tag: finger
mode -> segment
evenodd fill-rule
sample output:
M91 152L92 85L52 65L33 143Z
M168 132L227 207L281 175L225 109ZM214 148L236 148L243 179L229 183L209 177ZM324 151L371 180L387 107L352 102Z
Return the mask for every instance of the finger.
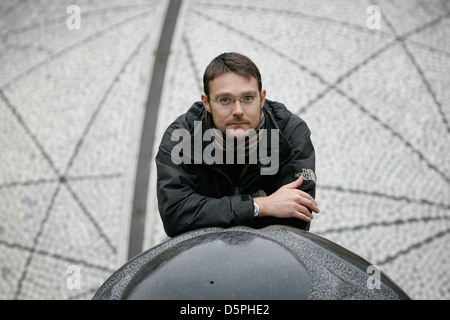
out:
M308 193L301 190L298 190L298 193L300 197L308 200L309 201L318 209L318 205L315 199L309 194Z
M320 212L319 208L314 200L312 200L305 198L301 197L300 201L299 199L299 204L300 204L305 207L311 210L316 213L318 213Z
M298 179L290 183L285 185L286 189L287 188L297 189L303 182L303 176L300 176Z
M297 203L297 204L294 209L294 216L298 218L306 217L311 220L315 217L313 215L308 208L302 205Z
M298 190L300 195L303 197L310 199L310 200L315 202L315 199L308 193L299 189Z
M313 216L307 209L303 207L304 209L303 211L303 209L296 214L295 217L299 218L300 219L305 221L310 222L312 221L314 217Z

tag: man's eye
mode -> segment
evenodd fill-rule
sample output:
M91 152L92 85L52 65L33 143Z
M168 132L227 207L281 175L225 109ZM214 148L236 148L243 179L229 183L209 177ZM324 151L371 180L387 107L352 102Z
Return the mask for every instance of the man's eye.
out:
M218 102L225 104L229 103L231 100L228 98L220 98L219 97Z
M253 96L246 96L245 98L244 96L244 101L247 102L251 102L255 99L254 98Z

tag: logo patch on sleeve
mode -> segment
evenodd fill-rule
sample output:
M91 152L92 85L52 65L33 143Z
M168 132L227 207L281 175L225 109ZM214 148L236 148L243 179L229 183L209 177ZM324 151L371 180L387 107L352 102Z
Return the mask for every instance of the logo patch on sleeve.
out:
M302 168L302 172L296 173L295 174L295 178L300 178L298 177L303 176L304 178L304 180L312 180L315 184L316 182L316 176L313 170L304 168Z

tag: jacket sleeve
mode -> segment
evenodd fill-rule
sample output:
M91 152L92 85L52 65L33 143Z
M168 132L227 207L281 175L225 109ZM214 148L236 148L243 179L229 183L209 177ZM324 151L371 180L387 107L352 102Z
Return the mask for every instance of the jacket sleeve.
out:
M250 195L236 195L220 198L220 199L208 197L195 192L197 180L195 173L189 171L185 165L176 165L172 161L169 153L160 147L156 157L157 175L157 192L159 213L161 217L166 234L171 237L195 229L207 227L228 227L240 225L252 226L255 219L253 215L253 201Z
M310 137L311 133L305 122L293 114L289 127L290 130L285 130L283 134L289 142L292 150L289 161L282 165L279 170L279 176L276 187L276 190L281 187L296 180L300 175L304 175L304 181L299 189L308 193L314 198L316 193L315 157L315 151ZM273 224L281 224L293 226L300 229L306 230L310 230L310 223L296 218L287 218L264 217L256 219L255 228L261 228Z
M290 125L291 130L284 132L285 135L290 144L292 151L292 159L286 164L280 168L280 177L278 183L278 188L295 180L301 175L305 178L299 189L308 193L314 198L316 194L316 184L315 161L315 150L311 138L311 132L306 123L301 119L295 115L291 115L291 120L294 125Z

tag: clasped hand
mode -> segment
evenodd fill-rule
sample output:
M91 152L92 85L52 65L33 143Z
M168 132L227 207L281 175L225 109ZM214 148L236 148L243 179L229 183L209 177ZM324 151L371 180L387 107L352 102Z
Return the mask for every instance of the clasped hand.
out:
M320 211L317 203L313 197L307 193L298 189L298 188L303 182L303 176L300 176L298 179L281 187L275 192L269 196L254 198L255 203L259 206L259 217L266 216L271 216L281 218L297 218L309 222L314 218L311 212L319 213Z

